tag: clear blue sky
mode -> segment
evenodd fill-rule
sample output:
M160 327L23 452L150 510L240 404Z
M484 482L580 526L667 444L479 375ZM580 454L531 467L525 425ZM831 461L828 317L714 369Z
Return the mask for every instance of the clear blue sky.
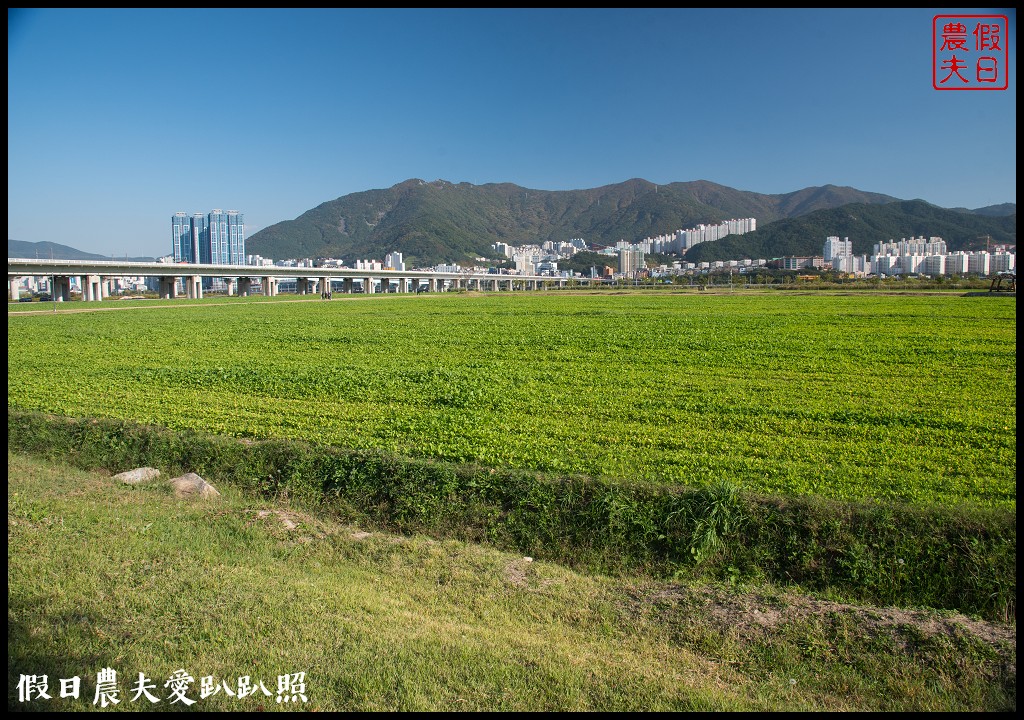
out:
M248 235L346 194L393 185L410 178L480 184L506 182L543 190L589 189L638 177L661 184L702 179L758 193L784 193L830 183L954 208L1016 202L1016 30L1014 10L857 9L775 10L582 9L420 10L9 9L8 124L8 238L30 242L51 241L107 256L159 256L170 252L170 218L175 212L243 211ZM935 91L932 86L932 17L959 12L1009 15L1010 85L1007 91Z

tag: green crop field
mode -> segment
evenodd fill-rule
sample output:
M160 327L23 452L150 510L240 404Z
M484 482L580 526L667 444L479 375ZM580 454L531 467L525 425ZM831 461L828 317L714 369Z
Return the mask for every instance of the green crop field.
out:
M1016 326L1015 299L949 295L610 293L604 292L380 297L307 302L232 302L150 307L117 312L8 314L8 408L75 416L97 416L240 437L304 439L313 443L500 467L699 486L722 480L763 493L816 494L839 500L869 499L1015 509Z

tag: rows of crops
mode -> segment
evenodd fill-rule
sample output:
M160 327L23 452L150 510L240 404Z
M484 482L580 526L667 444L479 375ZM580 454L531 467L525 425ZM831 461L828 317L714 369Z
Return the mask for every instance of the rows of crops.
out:
M766 492L817 493L840 499L873 498L1015 507L1015 300L945 296L538 294L392 297L324 302L244 303L108 312L8 316L8 406L75 416L94 415L249 437L283 436L354 448L376 448L420 457L693 485L721 479Z

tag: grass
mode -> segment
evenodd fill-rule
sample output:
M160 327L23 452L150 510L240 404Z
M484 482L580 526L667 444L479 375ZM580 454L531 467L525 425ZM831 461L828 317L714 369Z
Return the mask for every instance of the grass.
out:
M195 710L457 710L1002 711L1015 709L1015 625L982 622L951 613L839 604L767 585L687 585L638 576L614 578L585 573L472 544L371 532L316 514L300 505L254 499L229 484L217 485L223 496L204 502L177 499L163 482L128 487L98 473L8 452L8 709L91 710L97 672L105 667L117 669L122 702L114 710L149 710L147 701L130 702L131 686L141 671L154 682L162 709L170 709L164 682L178 669L236 687L239 676L263 681L272 696L228 697L222 692L198 701ZM296 706L275 703L278 676L304 672L307 701ZM53 699L19 703L16 689L21 674L47 675ZM58 678L82 677L81 699L57 699Z
M460 463L697 487L721 479L759 493L818 495L835 499L1015 508L1015 305L1014 300L927 295L890 296L760 292L716 295L596 292L592 293L456 294L331 301L221 302L133 310L8 316L8 405L13 409L118 419L248 438L283 438Z

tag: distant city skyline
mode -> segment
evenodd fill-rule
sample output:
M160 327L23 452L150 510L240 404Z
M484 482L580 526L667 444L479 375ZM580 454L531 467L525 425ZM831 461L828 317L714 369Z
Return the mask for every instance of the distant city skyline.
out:
M412 178L481 184L506 182L537 190L586 190L639 177L658 184L706 180L741 190L774 195L829 183L949 207L975 208L1016 201L1016 26L1014 9L963 10L1009 17L1009 87L1006 91L942 92L932 88L932 20L949 9L697 9L387 9L8 9L8 238L28 242L50 241L101 255L158 257L171 253L166 219L181 209L206 213L223 206L245 211L245 237L347 194L388 187ZM231 43L188 55L180 52L180 34L230 28Z

